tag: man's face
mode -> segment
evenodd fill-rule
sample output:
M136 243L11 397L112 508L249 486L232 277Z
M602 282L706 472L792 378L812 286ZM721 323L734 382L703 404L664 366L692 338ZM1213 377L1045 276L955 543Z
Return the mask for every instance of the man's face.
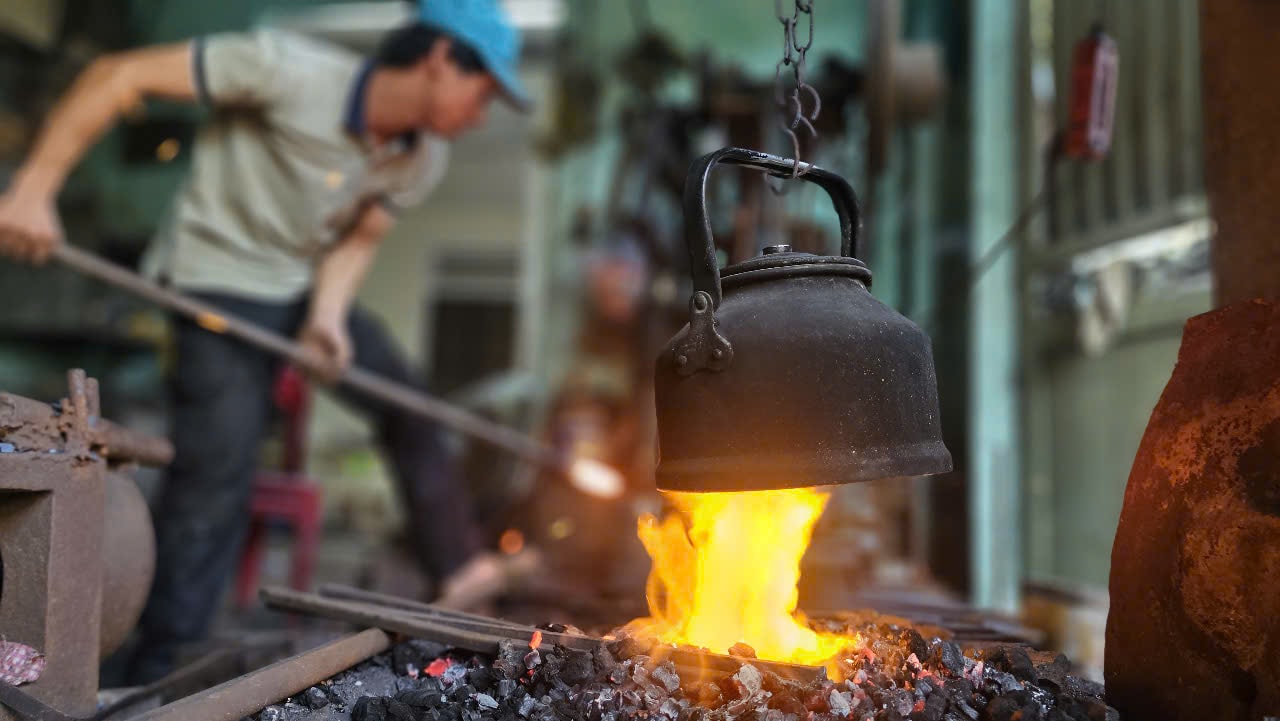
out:
M418 66L427 90L420 105L420 126L445 138L452 139L469 130L483 126L487 118L489 105L499 95L500 89L494 77L486 72L465 72L449 56L451 41L442 37Z

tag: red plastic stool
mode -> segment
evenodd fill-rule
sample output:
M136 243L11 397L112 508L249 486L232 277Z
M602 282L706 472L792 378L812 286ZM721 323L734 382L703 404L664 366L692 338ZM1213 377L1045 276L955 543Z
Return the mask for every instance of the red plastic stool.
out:
M273 390L273 402L282 415L284 450L280 471L263 471L256 475L250 505L250 531L242 554L236 585L236 604L242 608L250 607L256 595L269 524L273 521L288 523L293 537L290 584L294 589L306 591L310 588L320 537L322 518L322 487L304 473L307 444L307 424L310 408L310 390L306 381L298 371L287 365L277 378Z

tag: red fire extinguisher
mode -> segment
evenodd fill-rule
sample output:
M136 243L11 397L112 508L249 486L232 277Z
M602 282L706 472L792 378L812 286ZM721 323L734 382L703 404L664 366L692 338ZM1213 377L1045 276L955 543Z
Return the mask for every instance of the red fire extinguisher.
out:
M1115 41L1104 33L1100 24L1094 26L1090 34L1075 46L1073 58L1070 118L1063 150L1068 157L1086 160L1096 160L1106 157L1110 147L1113 131L1119 56Z

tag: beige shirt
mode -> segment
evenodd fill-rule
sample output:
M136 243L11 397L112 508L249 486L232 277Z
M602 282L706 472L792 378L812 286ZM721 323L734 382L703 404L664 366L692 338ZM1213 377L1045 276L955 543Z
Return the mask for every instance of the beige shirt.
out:
M193 54L197 92L213 109L213 117L196 136L191 173L175 199L170 218L150 248L145 263L147 271L181 289L224 293L261 301L287 301L303 295L310 286L316 264L343 235L369 203L382 203L394 211L420 203L443 178L449 145L441 139L418 134L374 148L365 135L363 111L363 91L370 66L359 56L321 41L279 31L261 31L256 33L216 35L196 41Z

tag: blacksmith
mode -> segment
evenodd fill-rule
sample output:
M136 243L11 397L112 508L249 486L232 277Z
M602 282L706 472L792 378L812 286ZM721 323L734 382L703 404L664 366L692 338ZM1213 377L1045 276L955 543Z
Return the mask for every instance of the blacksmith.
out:
M146 267L156 278L263 326L299 337L331 378L353 363L399 382L418 383L415 374L377 321L353 305L354 296L397 213L422 201L443 177L450 140L484 123L491 100L501 97L521 109L529 103L517 73L520 36L494 0L424 0L417 21L390 34L374 57L367 59L322 41L279 31L225 34L111 55L95 60L54 109L33 149L0 200L0 252L40 264L64 238L55 202L66 177L91 146L123 115L152 97L205 104L212 110L195 143L190 175L176 196L169 219L147 254ZM246 345L179 320L174 328L178 363L170 381L175 457L157 508L158 566L129 681L148 682L171 670L177 647L205 636L234 567L247 527L247 509L260 445L271 415L270 392L280 361ZM415 550L426 570L446 590L504 572L500 559L478 551L467 495L435 427L392 409L351 396L344 397L370 418L398 478Z

